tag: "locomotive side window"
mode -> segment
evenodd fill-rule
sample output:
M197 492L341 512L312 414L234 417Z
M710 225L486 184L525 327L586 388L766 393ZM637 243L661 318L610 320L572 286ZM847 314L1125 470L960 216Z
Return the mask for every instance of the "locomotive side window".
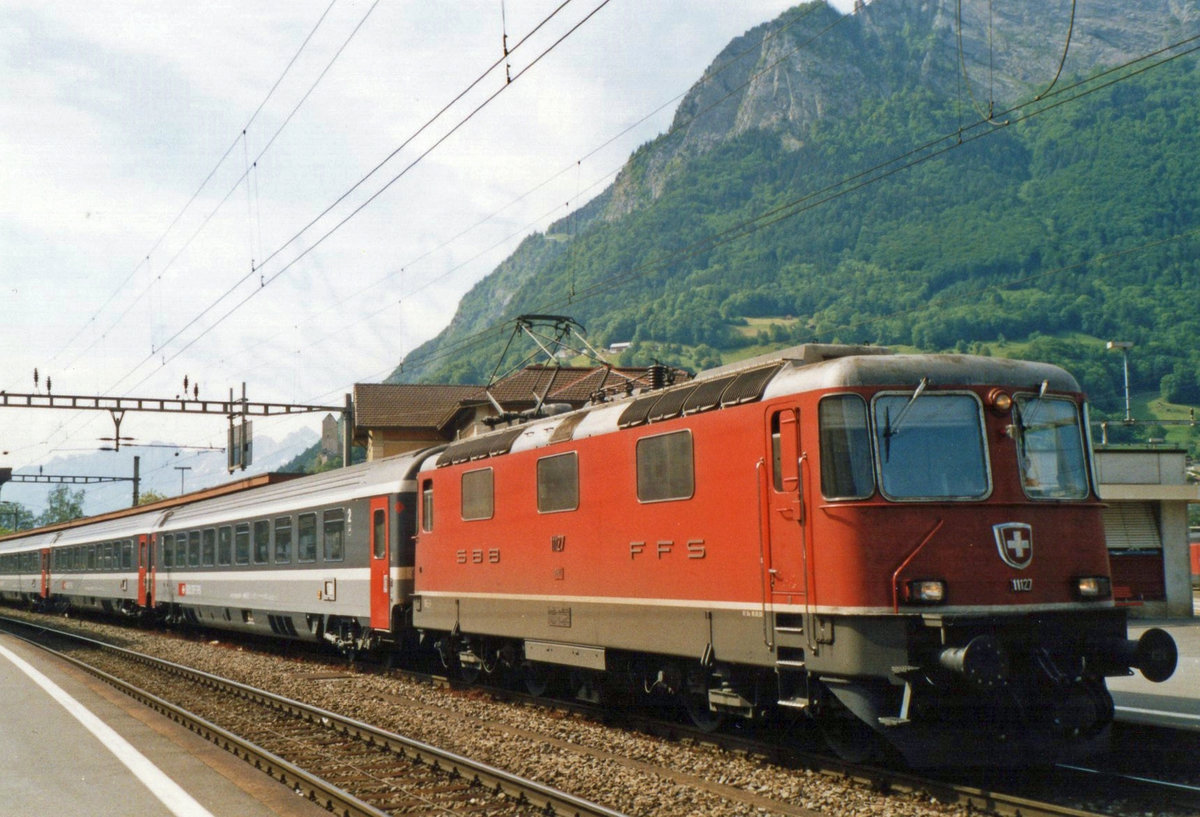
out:
M236 564L241 565L249 564L250 546L250 528L249 523L240 523L235 526L234 533L234 559Z
M218 529L218 564L224 566L230 565L232 561L232 529L228 526L223 526Z
M915 392L876 395L873 406L876 453L878 458L881 490L891 499L981 499L990 492L990 483L984 436L981 404L974 394L950 393L922 393L920 388Z
M344 540L345 514L343 509L324 510L323 519L323 560L328 561L340 561L344 559Z
M874 492L873 467L865 401L856 394L827 396L819 404L821 483L823 496L830 499L861 499L870 497Z
M256 564L264 564L268 562L270 550L270 523L266 520L258 520L254 522L253 533L253 559Z
M201 556L202 565L207 567L214 566L216 553L216 532L214 528L209 528L202 531Z
M537 505L539 513L546 513L576 510L579 504L578 462L577 452L568 452L563 454L539 459L537 463Z
M291 517L280 517L275 519L274 525L275 545L275 564L285 564L291 562L292 530Z
M637 441L636 450L637 476L637 494L639 501L649 502L690 499L694 493L693 444L690 429L644 438Z
M462 520L482 520L492 518L494 511L493 472L491 468L487 468L474 471L465 472L461 479L462 494L461 507Z
M433 485L432 480L426 479L422 484L421 513L422 520L421 525L422 531L429 532L433 530L434 511L433 500Z
M1088 485L1084 436L1076 404L1070 399L1017 394L1014 406L1016 434L1023 489L1030 499L1083 499L1088 495Z
M316 544L317 526L315 513L305 513L298 516L297 557L297 562L314 562L316 558L317 548Z

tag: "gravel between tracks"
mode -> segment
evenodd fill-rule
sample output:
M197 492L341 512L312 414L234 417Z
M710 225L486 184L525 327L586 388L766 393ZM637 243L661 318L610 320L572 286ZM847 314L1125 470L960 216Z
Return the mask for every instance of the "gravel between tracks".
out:
M628 732L555 711L496 701L486 694L448 690L399 677L358 672L337 659L323 660L312 656L286 657L259 653L213 638L205 640L135 630L89 621L55 619L55 625L79 630L94 637L319 706L473 758L636 816L677 817L700 815L845 815L881 817L926 817L967 814L967 810L938 803L916 795L881 794L855 784L815 773L776 767L764 761L704 745L691 745Z

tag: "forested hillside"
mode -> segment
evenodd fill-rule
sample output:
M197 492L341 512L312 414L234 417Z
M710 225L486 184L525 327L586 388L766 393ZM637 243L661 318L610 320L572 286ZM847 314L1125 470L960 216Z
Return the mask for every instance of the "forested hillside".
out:
M819 2L799 7L732 42L680 106L672 131L634 154L615 184L565 226L529 237L503 265L466 295L447 331L413 352L390 379L482 383L495 365L508 331L503 322L525 312L567 313L586 325L593 343L633 342L622 363L662 360L698 368L799 341L841 341L1036 357L1069 366L1103 411L1121 409L1121 357L1105 350L1104 340L1132 341L1133 388L1179 403L1200 403L1200 85L1200 57L1172 44L1200 34L1200 19L1192 4L1095 2L1079 13L1063 72L1053 81L1066 41L1067 1L997 21L984 0L946 0L919 4L879 1L857 16L842 18Z

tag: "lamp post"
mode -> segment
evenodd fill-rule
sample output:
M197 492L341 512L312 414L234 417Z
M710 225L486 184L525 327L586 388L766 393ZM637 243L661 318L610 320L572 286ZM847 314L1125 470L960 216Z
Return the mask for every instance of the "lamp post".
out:
M1129 380L1128 351L1135 344L1125 341L1108 341L1105 347L1109 350L1117 349L1121 351L1123 357L1124 379L1125 413L1124 421L1127 425L1133 423L1131 412Z

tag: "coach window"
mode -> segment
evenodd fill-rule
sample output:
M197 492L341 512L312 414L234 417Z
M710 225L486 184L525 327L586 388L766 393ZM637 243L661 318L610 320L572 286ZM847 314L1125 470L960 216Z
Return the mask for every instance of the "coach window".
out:
M292 533L291 517L277 517L274 522L275 556L275 564L283 564L290 563L291 559Z
M858 395L844 394L825 397L819 404L821 475L822 494L828 499L861 499L870 497L874 492L873 465L865 401Z
M386 511L382 509L377 509L373 511L372 530L372 554L374 559L381 559L385 557L386 553Z
M537 463L537 504L539 513L548 513L574 510L578 508L579 498L578 461L577 452L568 452L563 454L539 459Z
M187 533L181 532L176 534L175 541L175 566L180 568L187 566Z
M316 558L317 546L316 547L317 530L316 513L299 514L297 530L297 562L314 562Z
M494 512L493 471L491 467L463 473L461 480L462 495L461 504L461 513L463 520L484 520L492 518Z
M323 518L324 548L323 557L325 561L342 561L344 557L344 537L345 513L343 509L324 510Z
M433 491L433 484L431 479L425 479L422 486L421 511L421 529L425 532L431 532L433 529L434 518Z
M214 528L209 528L202 531L202 546L201 550L202 560L202 566L210 567L215 565L216 549L216 532Z
M642 438L636 442L637 495L640 502L651 502L690 499L694 493L693 441L690 430L682 430L677 432Z
M132 540L125 540L122 545L122 569L131 569L134 567L133 550L133 544Z
M87 570L95 570L97 565L96 554L96 545L89 545L87 551Z
M240 523L235 526L234 533L234 554L235 564L241 565L245 565L249 563L250 548L250 528L249 523Z
M217 558L218 565L227 566L231 564L232 560L232 530L230 526L223 526L218 529L217 536L218 560Z
M100 566L101 570L110 570L112 567L112 543L103 543L100 547L101 551Z
M192 567L200 566L200 532L196 530L188 533L188 565Z
M254 524L253 535L254 533L254 542L253 559L256 564L264 564L269 561L270 545L270 524L268 520L256 520Z
M160 561L163 567L170 568L174 566L174 536L171 534L165 534L161 536L161 546Z

